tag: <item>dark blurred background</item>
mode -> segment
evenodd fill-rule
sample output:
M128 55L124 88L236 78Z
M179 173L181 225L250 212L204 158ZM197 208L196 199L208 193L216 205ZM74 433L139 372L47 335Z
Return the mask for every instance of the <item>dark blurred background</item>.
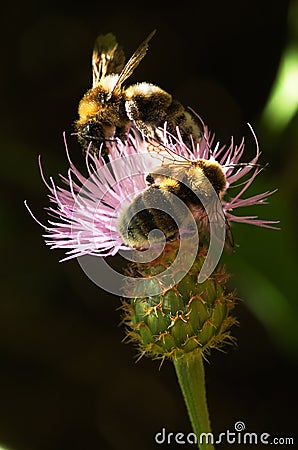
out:
M291 50L291 64L286 65L286 74L297 64L298 26L297 1L275 0L230 0L175 3L162 2L137 4L94 1L75 3L69 1L9 2L2 6L1 43L1 98L1 231L3 252L0 315L0 446L8 450L115 450L160 448L154 442L154 435L164 427L169 431L189 433L191 429L171 363L167 362L159 369L159 363L144 358L136 364L136 350L121 342L125 334L120 322L119 299L101 290L86 277L76 260L60 263L63 253L47 249L41 236L42 230L30 217L23 204L24 198L41 221L46 222L47 190L40 178L37 163L38 154L42 155L45 174L58 180L58 173L65 173L67 169L62 132L73 132L72 123L76 119L78 101L91 83L90 58L94 40L98 33L114 32L129 56L152 29L158 29L147 55L130 81L150 81L160 86L197 111L222 143L229 143L232 134L238 142L245 134L247 145L247 159L254 153L255 147L246 123L250 122L256 130L262 151L261 162L270 164L251 189L250 194L278 188L269 205L249 210L263 218L281 220L281 231L267 230L244 225L233 226L233 230L238 247L235 255L226 258L226 263L232 273L231 288L237 288L240 299L236 312L241 325L233 330L239 345L222 353L214 351L206 364L206 376L210 411L214 432L233 430L236 420L244 421L247 431L270 434L274 437L294 437L297 424L298 331L297 274L297 147L298 137L297 102L298 78L292 74L290 95L278 94L284 76L279 70ZM81 154L73 136L67 140L75 159L80 162Z

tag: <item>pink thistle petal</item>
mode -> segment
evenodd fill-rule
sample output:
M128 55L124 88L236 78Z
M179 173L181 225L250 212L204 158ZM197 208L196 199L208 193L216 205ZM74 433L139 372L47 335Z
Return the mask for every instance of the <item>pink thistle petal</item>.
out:
M44 237L46 244L52 249L61 248L67 250L62 262L83 255L108 256L114 255L120 250L128 250L118 230L118 223L120 215L136 196L147 188L145 178L148 173L168 159L173 162L178 161L205 159L220 164L226 180L226 189L222 203L222 207L228 221L255 225L275 229L274 224L279 222L260 219L256 216L236 216L230 212L241 207L263 204L267 204L267 197L277 191L268 191L243 199L244 195L263 168L256 168L260 153L256 136L251 128L257 147L255 157L247 164L240 162L245 150L244 138L237 147L232 137L229 146L214 143L215 137L203 123L203 136L200 142L190 150L186 147L178 129L176 138L166 131L166 126L158 132L163 138L162 145L168 149L169 153L148 153L148 143L131 131L129 144L125 145L120 142L111 146L109 156L109 168L100 154L92 154L88 149L85 156L86 177L77 169L71 160L65 136L64 141L69 167L67 176L59 175L65 187L57 186L51 176L48 183L44 175L40 156L39 165L42 180L49 190L50 205L47 210L51 218L45 226L37 220L25 201L25 204L31 215L45 231ZM231 188L243 186L236 195L227 199ZM236 186L234 184L250 173L250 177ZM149 157L143 160L141 155Z

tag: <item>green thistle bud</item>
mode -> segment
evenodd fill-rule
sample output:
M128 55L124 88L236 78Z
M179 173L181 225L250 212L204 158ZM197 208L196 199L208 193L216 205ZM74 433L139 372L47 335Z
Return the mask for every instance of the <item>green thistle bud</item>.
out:
M136 297L124 302L124 322L127 327L127 338L138 346L141 355L146 355L152 358L178 358L183 355L188 354L198 349L205 352L212 348L219 348L228 340L233 340L229 332L230 327L236 323L236 319L229 314L236 301L234 293L226 293L226 284L228 277L223 269L214 273L205 282L198 284L197 279L206 257L206 248L201 248L191 268L185 276L174 286L157 295L145 297ZM133 264L130 268L130 274L145 277L155 275L166 269L176 258L179 243L172 242L167 245L165 250L157 260L144 264Z

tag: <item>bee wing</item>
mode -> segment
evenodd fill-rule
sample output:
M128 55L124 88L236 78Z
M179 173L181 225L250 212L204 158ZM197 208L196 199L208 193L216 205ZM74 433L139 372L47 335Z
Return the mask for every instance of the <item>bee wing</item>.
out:
M116 38L112 33L109 33L105 35L99 35L96 40L94 46L92 57L92 65L93 83L93 87L97 86L103 78L107 76L107 75L120 73L125 63L125 56L123 51L121 47L119 47Z
M171 149L164 145L160 144L154 141L148 143L146 148L148 153L152 158L152 168L164 166L168 166L169 168L176 169L180 166L185 169L185 168L189 167L191 163L188 159L181 155L175 152Z
M144 57L148 49L148 43L156 32L156 30L153 30L148 36L140 45L128 61L122 70L116 83L113 89L113 93L117 92L121 87L123 83L133 72L140 62Z

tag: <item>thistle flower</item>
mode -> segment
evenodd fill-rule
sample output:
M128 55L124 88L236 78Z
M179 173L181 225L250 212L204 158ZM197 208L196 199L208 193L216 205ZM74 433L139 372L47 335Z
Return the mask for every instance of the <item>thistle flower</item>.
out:
M51 205L48 209L49 216L53 218L48 220L48 225L42 225L46 232L44 236L46 244L52 249L59 248L66 250L66 256L62 261L84 255L108 256L114 255L120 250L131 250L129 246L125 244L118 227L120 216L134 198L148 187L145 180L145 175L161 164L160 154L148 153L146 142L131 134L128 146L120 142L111 146L108 167L100 154L95 155L87 152L85 160L88 175L83 175L72 162L65 141L66 153L70 164L67 177L60 175L65 187L56 186L54 180L50 177L50 184L45 180L40 160L39 161L42 178L50 192L49 197ZM245 148L243 139L239 146L235 145L232 138L230 146L216 144L212 150L214 138L204 126L204 136L198 145L191 150L186 147L181 139L174 141L167 132L163 133L163 145L178 156L188 158L191 162L200 159L218 162L225 176L226 182L225 196L221 199L223 211L229 222L247 223L273 229L276 222L260 219L256 216L236 216L231 212L238 208L247 206L265 204L268 196L276 191L269 191L250 197L243 197L249 187L262 169L256 165L260 154L257 146L256 156L248 163L240 162ZM229 191L250 172L250 177L243 181L241 190L233 197Z

